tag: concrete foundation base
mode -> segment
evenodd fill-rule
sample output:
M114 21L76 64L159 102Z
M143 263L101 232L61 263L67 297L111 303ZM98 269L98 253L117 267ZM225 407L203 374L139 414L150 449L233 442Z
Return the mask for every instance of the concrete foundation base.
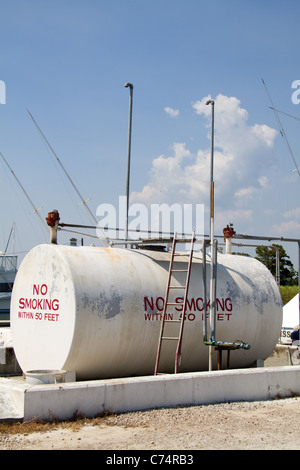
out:
M288 366L252 369L245 369L190 373L173 375L153 376L52 384L30 385L22 377L8 378L0 378L0 420L38 420L69 419L77 415L92 417L107 412L124 412L166 407L208 404L237 401L254 401L288 397L300 395L300 366Z
M22 373L21 369L16 359L12 343L11 333L10 328L6 327L0 328L0 376L17 375L23 374Z
M292 344L289 345L277 344L272 353L264 362L264 366L267 367L272 366L299 365L300 363L300 355L299 357L300 350L299 346L292 345Z

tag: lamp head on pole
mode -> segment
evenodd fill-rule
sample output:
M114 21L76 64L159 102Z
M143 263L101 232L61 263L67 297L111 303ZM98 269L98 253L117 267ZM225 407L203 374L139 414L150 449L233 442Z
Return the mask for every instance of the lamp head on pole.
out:
M128 88L133 89L133 85L131 83L127 82L127 84L126 82L124 86L126 87L130 87Z
M214 105L214 101L210 99L210 100L207 101L206 104L207 105L211 104Z

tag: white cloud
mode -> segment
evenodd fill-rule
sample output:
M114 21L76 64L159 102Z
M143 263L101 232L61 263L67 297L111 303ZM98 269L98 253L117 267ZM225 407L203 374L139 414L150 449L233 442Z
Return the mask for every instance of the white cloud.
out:
M273 235L278 235L284 237L295 238L299 239L300 228L300 224L295 221L290 221L288 222L284 222L279 225L274 224L271 228L271 232L275 234Z
M220 148L221 152L220 158L215 160L216 174L217 178L222 179L226 176L230 182L234 179L235 187L235 193L250 186L261 187L258 180L268 167L274 141L277 134L277 131L265 125L257 125L251 126L247 124L248 113L245 109L241 108L241 103L237 98L218 95L215 101L215 145ZM203 114L208 118L211 112L210 107L205 104L209 97L205 97L201 101L195 102L193 106L197 114ZM218 173L219 169L221 174Z
M294 209L292 209L288 211L287 211L283 214L285 218L300 218L300 207Z
M259 189L253 186L250 186L246 188L242 188L235 193L235 196L238 198L246 198L248 199L253 197L254 193L256 193L258 190Z
M240 102L237 98L233 97L229 97L219 94L214 101L215 101L215 119L218 119L219 123L222 127L229 128L233 126L240 125L248 119L248 114L246 110L240 107ZM197 101L192 105L198 115L204 114L207 118L211 116L211 106L206 105L207 101L212 99L211 95L204 97L201 101Z
M234 227L236 226L236 222L239 222L239 224L246 222L248 223L253 221L253 209L231 209L227 210L224 210L216 214L215 229L222 233L222 229L229 223L233 223Z
M170 107L165 107L164 110L170 117L174 118L179 116L179 111L178 109L174 109Z
M264 124L249 125L247 122L248 118L248 112L242 108L239 100L234 97L229 97L219 94L215 100L215 141L214 164L215 205L222 210L229 208L238 209L250 198L255 194L268 189L268 181L267 174L273 157L272 150L277 131ZM207 149L199 149L196 153L192 153L187 147L186 143L173 143L171 156L161 155L153 160L148 182L140 192L136 192L131 195L131 201L148 203L161 202L203 203L209 205L210 159L210 136L211 106L206 105L207 100L212 97L208 96L199 101L193 103L193 108L198 115L203 115L207 121L208 135Z
M261 125L255 124L252 129L253 133L263 142L267 144L267 146L272 147L274 142L274 135L275 137L277 132L273 129L266 125Z
M267 189L268 187L268 179L266 176L262 176L257 179L257 185L255 186L250 186L243 188L239 189L235 194L236 197L241 198L246 198L248 199L253 197L255 193L256 193L261 189Z
M162 155L154 159L152 163L152 168L150 172L150 180L140 193L133 192L130 197L130 202L142 202L147 204L163 202L170 202L174 201L178 202L177 196L181 197L182 192L186 191L189 186L188 176L184 169L186 160L191 160L191 152L186 149L186 145L183 143L175 143L172 147L174 156L168 157Z

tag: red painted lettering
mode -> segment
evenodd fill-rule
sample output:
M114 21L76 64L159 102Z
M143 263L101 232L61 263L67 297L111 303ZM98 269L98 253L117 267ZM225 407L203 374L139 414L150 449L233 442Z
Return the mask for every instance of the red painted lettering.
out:
M20 318L33 319L34 317L32 312L20 312L19 310L18 314L18 318Z
M34 283L33 288L33 295L39 295L39 285L35 285Z
M54 299L52 302L52 308L55 312L56 311L59 309L59 301L58 299Z
M215 304L216 312L218 312L217 319L220 321L229 320L233 309L231 298L215 298ZM203 312L205 308L205 303L204 299L200 297L196 298L191 298L187 299L186 311L187 317L192 322L196 317L193 313ZM152 315L160 315L164 307L164 298L160 296L156 298L144 296L144 308L145 312L153 311ZM175 304L173 308L177 312L183 312L183 307L184 297L176 297L174 301ZM51 302L51 309L48 305L49 310L57 310L59 307L59 301L56 299ZM27 305L27 299L19 299L19 308L25 308ZM210 300L208 297L206 304L206 313L210 311ZM149 318L145 316L145 319L151 319ZM201 316L203 320L203 314Z
M22 309L27 309L38 310L36 309L43 310L52 310L57 311L59 308L59 300L57 299L37 299L35 298L31 299L25 298L20 298L19 301L19 308Z
M164 299L162 297L158 297L156 301L156 308L158 311L162 311L164 306Z
M199 311L203 311L204 308L203 303L203 299L201 298L197 298L196 302L197 310Z
M44 320L53 321L58 321L59 314L45 313L44 314Z
M184 299L182 298L184 297L178 297L175 299L175 303L182 304ZM183 307L182 305L177 307L176 305L175 310L178 311L182 311Z
M47 291L48 290L47 285L43 284L41 287L41 293L42 295L46 295Z
M42 284L41 286L34 284L33 287L33 295L39 295L40 292L42 295L46 295L46 294L48 290L47 286L46 284Z
M187 298L187 309L191 311L192 310L194 310L195 312L196 308L195 303L195 299L193 298L189 301Z
M162 319L162 314L158 313L145 313L144 316L145 320L155 321L159 320L160 322ZM167 320L173 320L173 314L167 314L166 317Z
M148 298L149 297L144 297L144 310L146 311L148 310L148 306L152 310L154 309L154 303L153 298L152 296L150 302ZM147 303L148 305L147 307Z

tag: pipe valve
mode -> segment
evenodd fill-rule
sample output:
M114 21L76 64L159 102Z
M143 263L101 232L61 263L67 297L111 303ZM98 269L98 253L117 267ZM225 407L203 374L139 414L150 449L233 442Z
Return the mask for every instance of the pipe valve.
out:
M53 211L48 213L48 215L46 219L48 226L53 227L59 222L60 218L59 214L57 210L53 210Z

